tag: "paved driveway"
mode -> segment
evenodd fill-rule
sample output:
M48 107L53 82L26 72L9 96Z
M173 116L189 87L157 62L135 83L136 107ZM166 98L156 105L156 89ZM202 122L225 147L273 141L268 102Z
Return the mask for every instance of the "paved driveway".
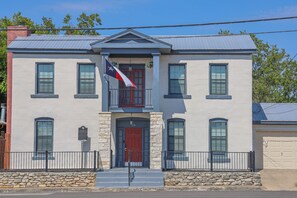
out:
M49 198L242 198L240 197L247 198L296 198L297 195L296 192L275 192L269 191L271 192L259 191L227 191L221 192L223 191L202 192L192 191L180 192L182 191L176 192L172 191L168 192L164 191L159 191L157 192L76 192L54 193L39 193L33 194L35 193L27 194L5 194L1 193L0 197L17 198L21 197L28 198L33 198L37 197L44 198L42 197Z
M293 190L297 191L297 174L297 170L262 170L261 173L261 177L263 188L266 190L277 190L275 191L282 190L289 190L289 191ZM297 192L296 193L296 198L297 196Z

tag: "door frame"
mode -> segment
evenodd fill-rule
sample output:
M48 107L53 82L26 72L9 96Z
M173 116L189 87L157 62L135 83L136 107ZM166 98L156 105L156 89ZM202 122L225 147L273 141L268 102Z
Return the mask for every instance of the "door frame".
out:
M142 104L138 106L136 105L122 105L121 102L121 83L123 82L119 82L118 86L119 94L118 96L119 106L123 108L128 107L136 108L140 108L145 106L145 98L146 80L146 73L145 64L131 64L127 63L125 64L119 64L119 69L124 73L123 69L124 70L129 70L129 67L132 67L132 71L135 70L143 70L143 77L142 75L143 84L141 88L142 88ZM132 92L134 88L130 88L130 92L131 90ZM130 100L131 98L131 92L130 93ZM135 79L130 79L135 83L133 80ZM134 93L133 96L134 98Z
M150 160L149 162L150 156L150 120L146 118L133 117L133 126L130 126L130 117L126 118L122 118L116 119L116 134L115 149L116 147L115 154L115 167L125 167L125 146L123 141L125 140L125 128L142 128L142 150L143 154L142 159L142 166L140 167L148 167L149 169Z

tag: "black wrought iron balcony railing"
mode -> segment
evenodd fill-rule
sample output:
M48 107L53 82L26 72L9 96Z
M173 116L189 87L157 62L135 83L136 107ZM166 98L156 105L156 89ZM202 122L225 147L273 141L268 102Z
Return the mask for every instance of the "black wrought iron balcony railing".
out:
M114 108L151 108L152 106L152 89L122 88L120 89L110 89L109 92L109 107Z

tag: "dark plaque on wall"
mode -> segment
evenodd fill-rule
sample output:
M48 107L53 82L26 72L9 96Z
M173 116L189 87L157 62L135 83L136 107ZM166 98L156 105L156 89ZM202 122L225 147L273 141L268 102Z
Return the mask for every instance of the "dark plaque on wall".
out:
M78 140L81 141L87 141L88 137L88 128L84 127L86 126L81 126L78 130Z

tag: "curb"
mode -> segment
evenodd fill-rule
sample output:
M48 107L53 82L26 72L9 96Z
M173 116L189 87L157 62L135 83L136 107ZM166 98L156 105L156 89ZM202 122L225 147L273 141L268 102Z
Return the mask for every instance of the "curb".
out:
M132 188L134 187L126 188L97 188L93 187L85 188L36 188L14 188L0 189L0 193L15 192L36 192L34 193L41 192L131 192L152 191L150 192L157 191L263 191L264 189L260 187L245 187L241 186L237 187L226 187L210 186L206 186L184 187L177 187L171 186L173 187L155 188Z

